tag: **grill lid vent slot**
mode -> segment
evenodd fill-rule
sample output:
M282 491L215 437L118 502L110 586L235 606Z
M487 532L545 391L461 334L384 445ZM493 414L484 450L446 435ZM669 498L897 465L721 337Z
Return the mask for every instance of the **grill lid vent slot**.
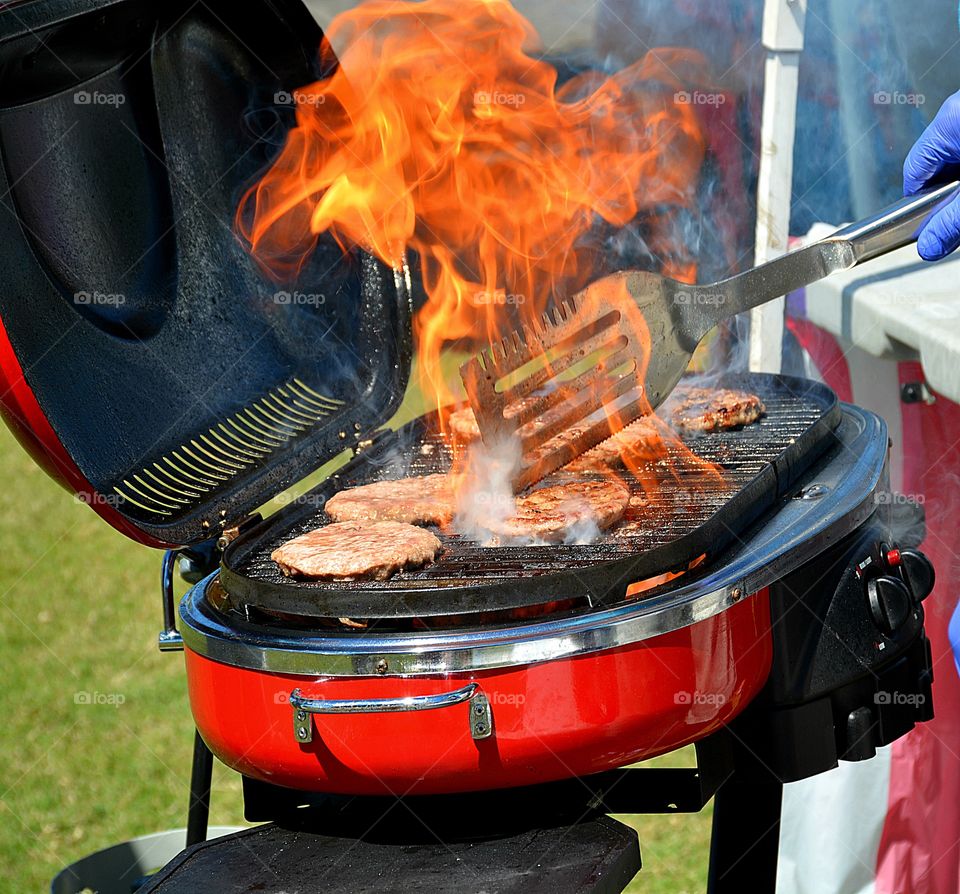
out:
M188 507L198 506L211 494L231 481L237 474L264 463L271 453L307 432L344 407L345 402L318 392L298 378L294 378L204 432L186 441L176 449L131 474L113 488L115 494L128 509L132 506L153 518L172 518Z

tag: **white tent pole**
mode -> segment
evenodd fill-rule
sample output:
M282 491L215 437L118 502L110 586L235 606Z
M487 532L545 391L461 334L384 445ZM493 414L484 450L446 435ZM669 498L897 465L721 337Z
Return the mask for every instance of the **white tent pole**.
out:
M758 265L786 252L789 230L800 55L803 48L807 0L765 0L762 40L766 51L764 90L761 132L761 151L758 178L757 217L755 240L755 260ZM783 297L750 311L749 368L753 371L780 372L785 304Z

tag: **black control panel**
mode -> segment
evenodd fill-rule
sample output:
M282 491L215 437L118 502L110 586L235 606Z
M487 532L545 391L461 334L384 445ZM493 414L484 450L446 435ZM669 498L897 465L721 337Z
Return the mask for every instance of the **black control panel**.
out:
M753 763L760 762L783 782L805 778L836 766L839 760L862 760L933 716L931 689L933 677L922 603L934 586L934 569L912 537L896 538L886 514L879 513L864 526L770 588L774 662L765 691L732 726Z
M933 566L924 554L915 549L904 549L881 541L856 567L856 575L863 583L873 619L879 630L886 634L893 634L905 624L917 606L932 590L935 578Z

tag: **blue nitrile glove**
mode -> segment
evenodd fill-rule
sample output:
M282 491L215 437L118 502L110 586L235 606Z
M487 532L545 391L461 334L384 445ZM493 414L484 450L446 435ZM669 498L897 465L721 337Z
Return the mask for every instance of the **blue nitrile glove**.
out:
M948 628L948 636L954 656L955 664L960 674L960 605L959 603L951 618Z
M925 187L960 177L960 92L947 99L937 114L910 151L904 164L904 196L913 195ZM939 210L922 229L918 241L918 252L923 259L930 261L939 260L960 246L960 203L952 199L949 204Z

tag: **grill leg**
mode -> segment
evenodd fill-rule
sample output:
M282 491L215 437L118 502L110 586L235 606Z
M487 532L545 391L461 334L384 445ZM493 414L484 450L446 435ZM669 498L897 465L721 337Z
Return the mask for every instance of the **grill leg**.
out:
M736 773L720 787L715 797L707 894L742 894L746 891L762 894L771 894L775 891L782 801L782 783L772 778L745 780Z
M190 800L188 810L186 841L186 847L205 841L207 836L213 761L213 755L205 744L197 731L195 735L190 788Z

